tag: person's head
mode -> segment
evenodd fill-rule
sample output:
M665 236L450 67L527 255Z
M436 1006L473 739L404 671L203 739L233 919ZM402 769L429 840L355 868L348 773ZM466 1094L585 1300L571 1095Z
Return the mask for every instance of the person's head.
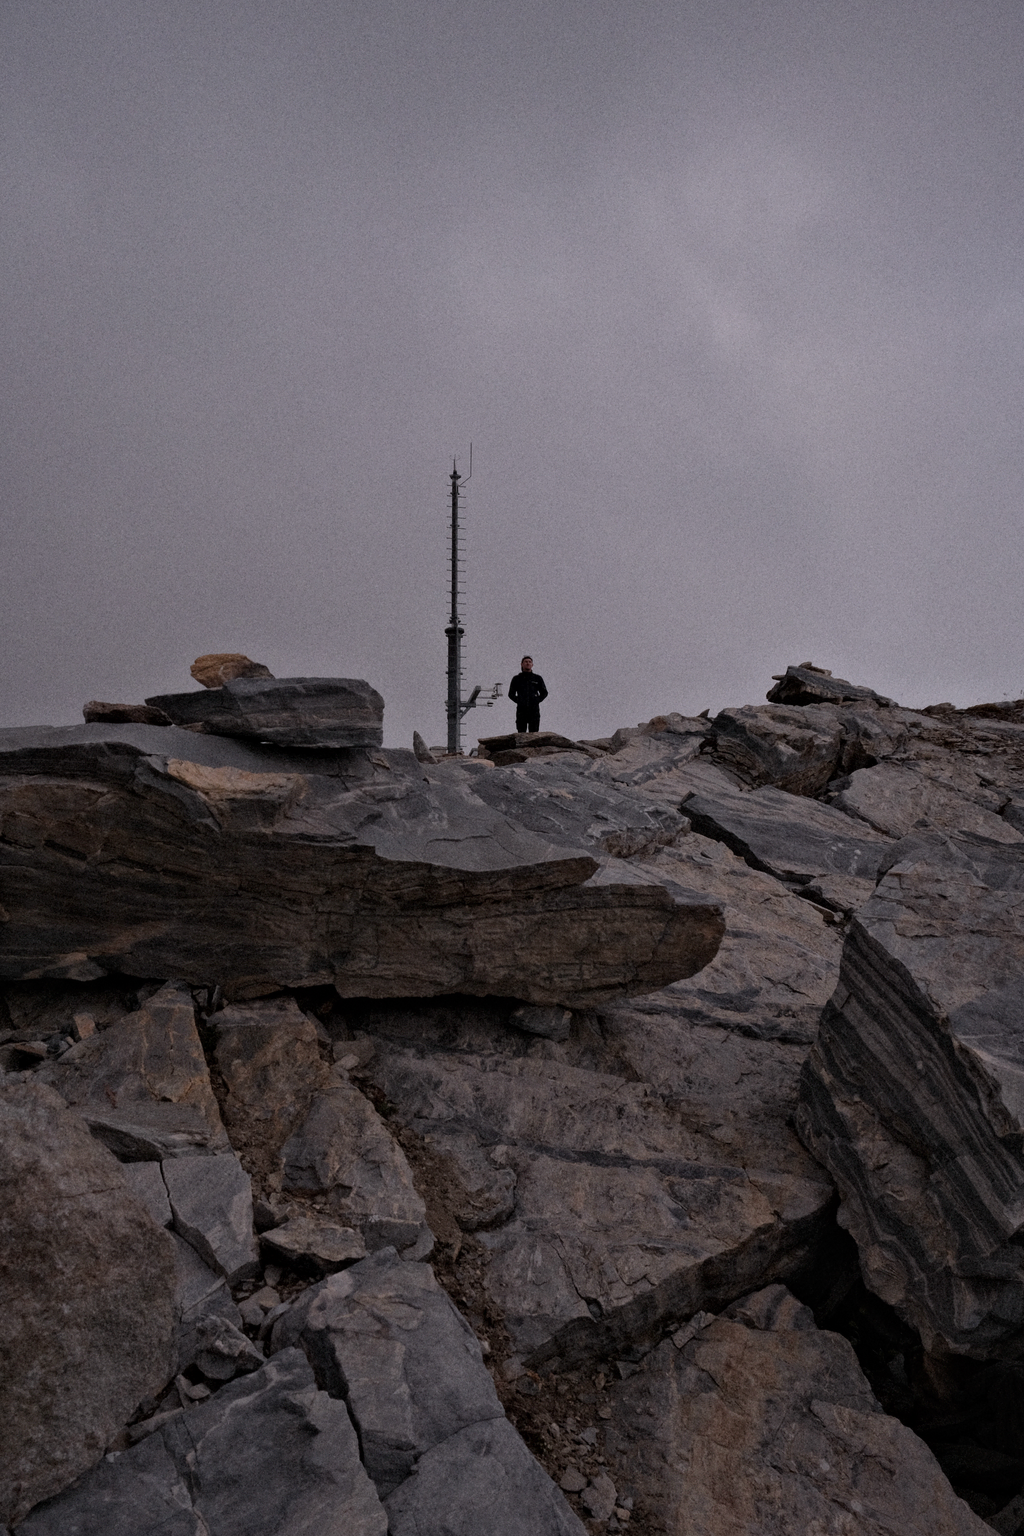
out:
M524 672L531 672L533 668L533 659L529 656L523 656L521 659L521 670Z

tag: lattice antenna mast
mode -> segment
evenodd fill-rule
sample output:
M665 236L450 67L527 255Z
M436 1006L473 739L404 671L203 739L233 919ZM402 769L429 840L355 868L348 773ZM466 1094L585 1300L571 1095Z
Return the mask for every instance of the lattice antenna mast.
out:
M494 684L488 695L481 699L482 685L476 685L467 700L462 698L462 642L464 630L460 614L460 513L464 506L464 488L472 476L472 444L470 444L469 474L464 479L460 476L455 459L450 477L451 603L449 622L446 629L448 659L447 678L447 754L461 756L461 724L465 713L479 705L490 708L501 695L501 684Z
M448 660L447 669L447 751L449 755L457 755L461 753L462 685L462 641L464 630L460 616L459 519L464 494L462 477L458 473L455 459L450 478L451 521L450 525L451 603L449 623L446 628Z

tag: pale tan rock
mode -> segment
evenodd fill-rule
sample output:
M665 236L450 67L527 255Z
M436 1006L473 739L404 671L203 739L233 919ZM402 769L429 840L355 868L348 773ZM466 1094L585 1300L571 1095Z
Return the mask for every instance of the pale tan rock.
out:
M125 1160L133 1160L148 1137L156 1155L172 1154L192 1148L226 1151L228 1144L197 1031L192 994L169 982L135 1013L80 1042L59 1059L40 1068L39 1079L48 1083L86 1120L95 1135Z
M612 1388L613 1413L604 1439L611 1475L635 1486L648 1530L669 1536L894 1536L985 1536L991 1528L955 1495L928 1447L901 1423L881 1412L847 1340L815 1328L812 1315L778 1285L747 1298L708 1324L680 1351L667 1340L645 1359L636 1375Z
M105 1448L144 1397L159 1390L172 1375L175 1283L173 1244L127 1187L119 1166L52 1089L34 1080L0 1087L0 1356L0 1521L14 1526L37 1501L54 1495L101 1458Z
M242 653L211 653L197 658L190 668L190 675L205 688L217 688L232 680L242 677L273 677L272 673L263 665L252 661Z
M252 1173L266 1174L278 1168L281 1149L307 1111L314 1093L328 1082L331 1074L320 1058L316 1028L291 998L274 998L227 1007L214 1016L217 1038L215 1057L227 1091L223 1111L232 1144Z

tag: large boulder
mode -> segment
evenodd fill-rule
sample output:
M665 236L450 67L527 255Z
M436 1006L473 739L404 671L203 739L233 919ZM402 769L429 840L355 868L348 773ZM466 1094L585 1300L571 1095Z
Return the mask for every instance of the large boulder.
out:
M201 691L153 697L145 703L164 712L174 724L211 733L298 748L360 748L381 746L384 702L380 694L364 681L353 679L321 678L275 678L251 675L228 678L221 687L206 685Z
M219 982L250 994L331 982L346 996L499 995L539 1004L580 1004L651 989L699 970L714 955L724 926L718 905L536 836L486 805L461 780L428 783L412 752L292 754L170 728L84 726L70 729L0 731L0 872L5 910L0 976L89 979L114 970L137 976L176 976L193 983Z
M719 1317L702 1314L647 1356L637 1373L613 1389L611 1418L605 1436L610 1472L620 1486L632 1485L647 1530L668 1536L801 1536L811 1532L841 1536L984 1536L992 1529L955 1495L929 1448L904 1425L883 1413L860 1369L851 1345L837 1334L817 1331L810 1311L777 1285L740 1300Z
M715 757L736 771L752 786L770 784L796 795L815 796L828 784L839 764L845 735L836 711L819 707L801 708L771 705L724 709L713 719Z
M805 663L798 666L788 666L784 674L774 676L775 686L767 694L768 702L787 705L805 706L823 703L841 703L855 701L871 701L883 706L891 706L893 701L865 687L853 684L844 679L833 677L829 670Z
M261 1369L225 1386L207 1402L175 1417L134 1448L104 1461L74 1488L36 1509L18 1529L19 1536L232 1536L386 1536L388 1518L360 1461L358 1440L344 1403L317 1389L312 1372L301 1352L292 1348L279 1354Z
M117 1162L50 1087L31 1081L0 1086L0 1349L5 1363L0 1379L0 1521L15 1525L35 1503L56 1493L100 1459L109 1443L143 1398L161 1389L173 1371L175 1273L172 1241L128 1188Z
M1020 1023L1024 994L1024 861L1015 848L980 840L923 838L897 846L895 862L849 928L838 986L823 1015L821 1030L804 1069L797 1125L806 1144L835 1177L842 1197L840 1219L856 1239L865 1282L921 1333L927 1350L986 1358L1024 1351L1024 1071Z

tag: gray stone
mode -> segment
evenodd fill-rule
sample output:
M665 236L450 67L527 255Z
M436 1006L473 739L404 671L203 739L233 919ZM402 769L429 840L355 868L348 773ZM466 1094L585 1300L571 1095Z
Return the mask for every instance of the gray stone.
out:
M143 1397L159 1391L172 1373L174 1272L172 1242L128 1189L119 1166L52 1089L35 1081L0 1087L0 1355L0 1521L15 1525L36 1502L54 1494L95 1462Z
M223 1278L207 1266L191 1246L173 1231L175 1276L175 1328L174 1339L175 1373L179 1374L194 1363L201 1344L200 1323L210 1316L222 1317L237 1327L241 1325L242 1319Z
M1024 1343L1024 1154L1024 1062L1020 1026L1024 964L1024 860L1015 849L996 844L930 837L905 842L872 898L850 923L838 986L823 1015L821 1031L804 1070L797 1124L804 1141L835 1177L842 1197L840 1219L856 1239L864 1281L917 1329L929 1350L991 1359Z
M206 733L244 738L294 748L360 748L381 746L384 702L380 694L363 680L334 678L302 678L236 677L217 687L147 699L147 704L163 711L178 726L199 727Z
M150 1161L123 1163L122 1168L126 1183L138 1200L146 1207L155 1223L161 1227L171 1227L173 1219L165 1183L158 1163Z
M207 1263L232 1284L257 1273L259 1268L252 1219L252 1200L250 1180L233 1152L207 1157L169 1159L162 1167L176 1229Z
M415 1188L406 1157L367 1098L350 1081L335 1079L333 1085L317 1094L304 1121L285 1144L282 1154L284 1190L325 1197L334 1215L361 1232L369 1249L391 1245L404 1249L416 1241L425 1223L425 1204Z
M321 1218L295 1217L262 1235L262 1249L277 1261L308 1266L325 1275L335 1272L366 1256L367 1251L365 1241L359 1232Z
M83 706L83 717L86 723L109 723L124 724L129 723L159 726L168 726L172 723L169 716L159 709L146 705L134 705L119 703L111 703L93 700Z
M18 1530L18 1536L310 1536L385 1536L388 1519L359 1460L359 1445L344 1404L317 1390L311 1370L299 1351L288 1349L254 1373L229 1384L200 1406L188 1409L136 1447L102 1463L71 1490L35 1510Z
M513 1010L509 1022L516 1027L532 1034L558 1041L565 1041L570 1034L572 1016L569 1010L551 1008L523 1007Z
M839 764L845 735L835 709L811 706L804 708L765 705L725 709L713 719L715 757L754 786L773 785L794 795L815 796L828 784Z
M582 1493L581 1500L591 1519L602 1521L607 1521L613 1513L616 1503L616 1491L613 1483L606 1473L599 1473Z
M696 791L683 801L683 809L697 832L721 840L755 868L797 885L804 885L825 875L837 874L872 880L892 841L837 809L769 786L748 792L720 784L712 792Z
M208 1379L223 1381L231 1380L236 1376L257 1370L265 1363L263 1354L230 1319L216 1313L206 1313L196 1319L197 1343L193 1362Z
M83 1041L40 1070L39 1079L50 1084L86 1121L93 1133L123 1161L144 1160L198 1150L227 1150L228 1145L196 1027L192 994L170 982L144 1003L140 1010Z
M653 1528L673 1536L768 1536L815 1532L873 1536L984 1536L990 1528L955 1495L929 1449L903 1424L881 1412L848 1342L836 1334L816 1330L811 1314L778 1285L751 1297L708 1324L680 1351L667 1341L646 1357L636 1374L611 1389L613 1412L604 1438L610 1472L637 1488L637 1502Z
M569 1508L561 1492L533 1458L506 1418L498 1418L469 1426L420 1456L415 1473L385 1500L390 1536L492 1536L586 1536L586 1529Z
M425 1453L467 1426L504 1416L475 1335L435 1280L428 1265L401 1262L393 1250L384 1250L306 1292L273 1327L272 1350L300 1343L328 1390L344 1396L360 1437L363 1462L383 1498L407 1478Z
M0 814L4 815L5 945L0 968L9 977L95 978L114 968L135 975L178 976L205 986L215 977L237 997L332 981L344 996L497 995L540 1005L584 1006L692 974L713 956L723 928L721 913L684 891L603 870L590 852L556 845L488 806L475 791L498 771L447 775L419 764L411 752L292 753L180 730L128 725L0 732Z

